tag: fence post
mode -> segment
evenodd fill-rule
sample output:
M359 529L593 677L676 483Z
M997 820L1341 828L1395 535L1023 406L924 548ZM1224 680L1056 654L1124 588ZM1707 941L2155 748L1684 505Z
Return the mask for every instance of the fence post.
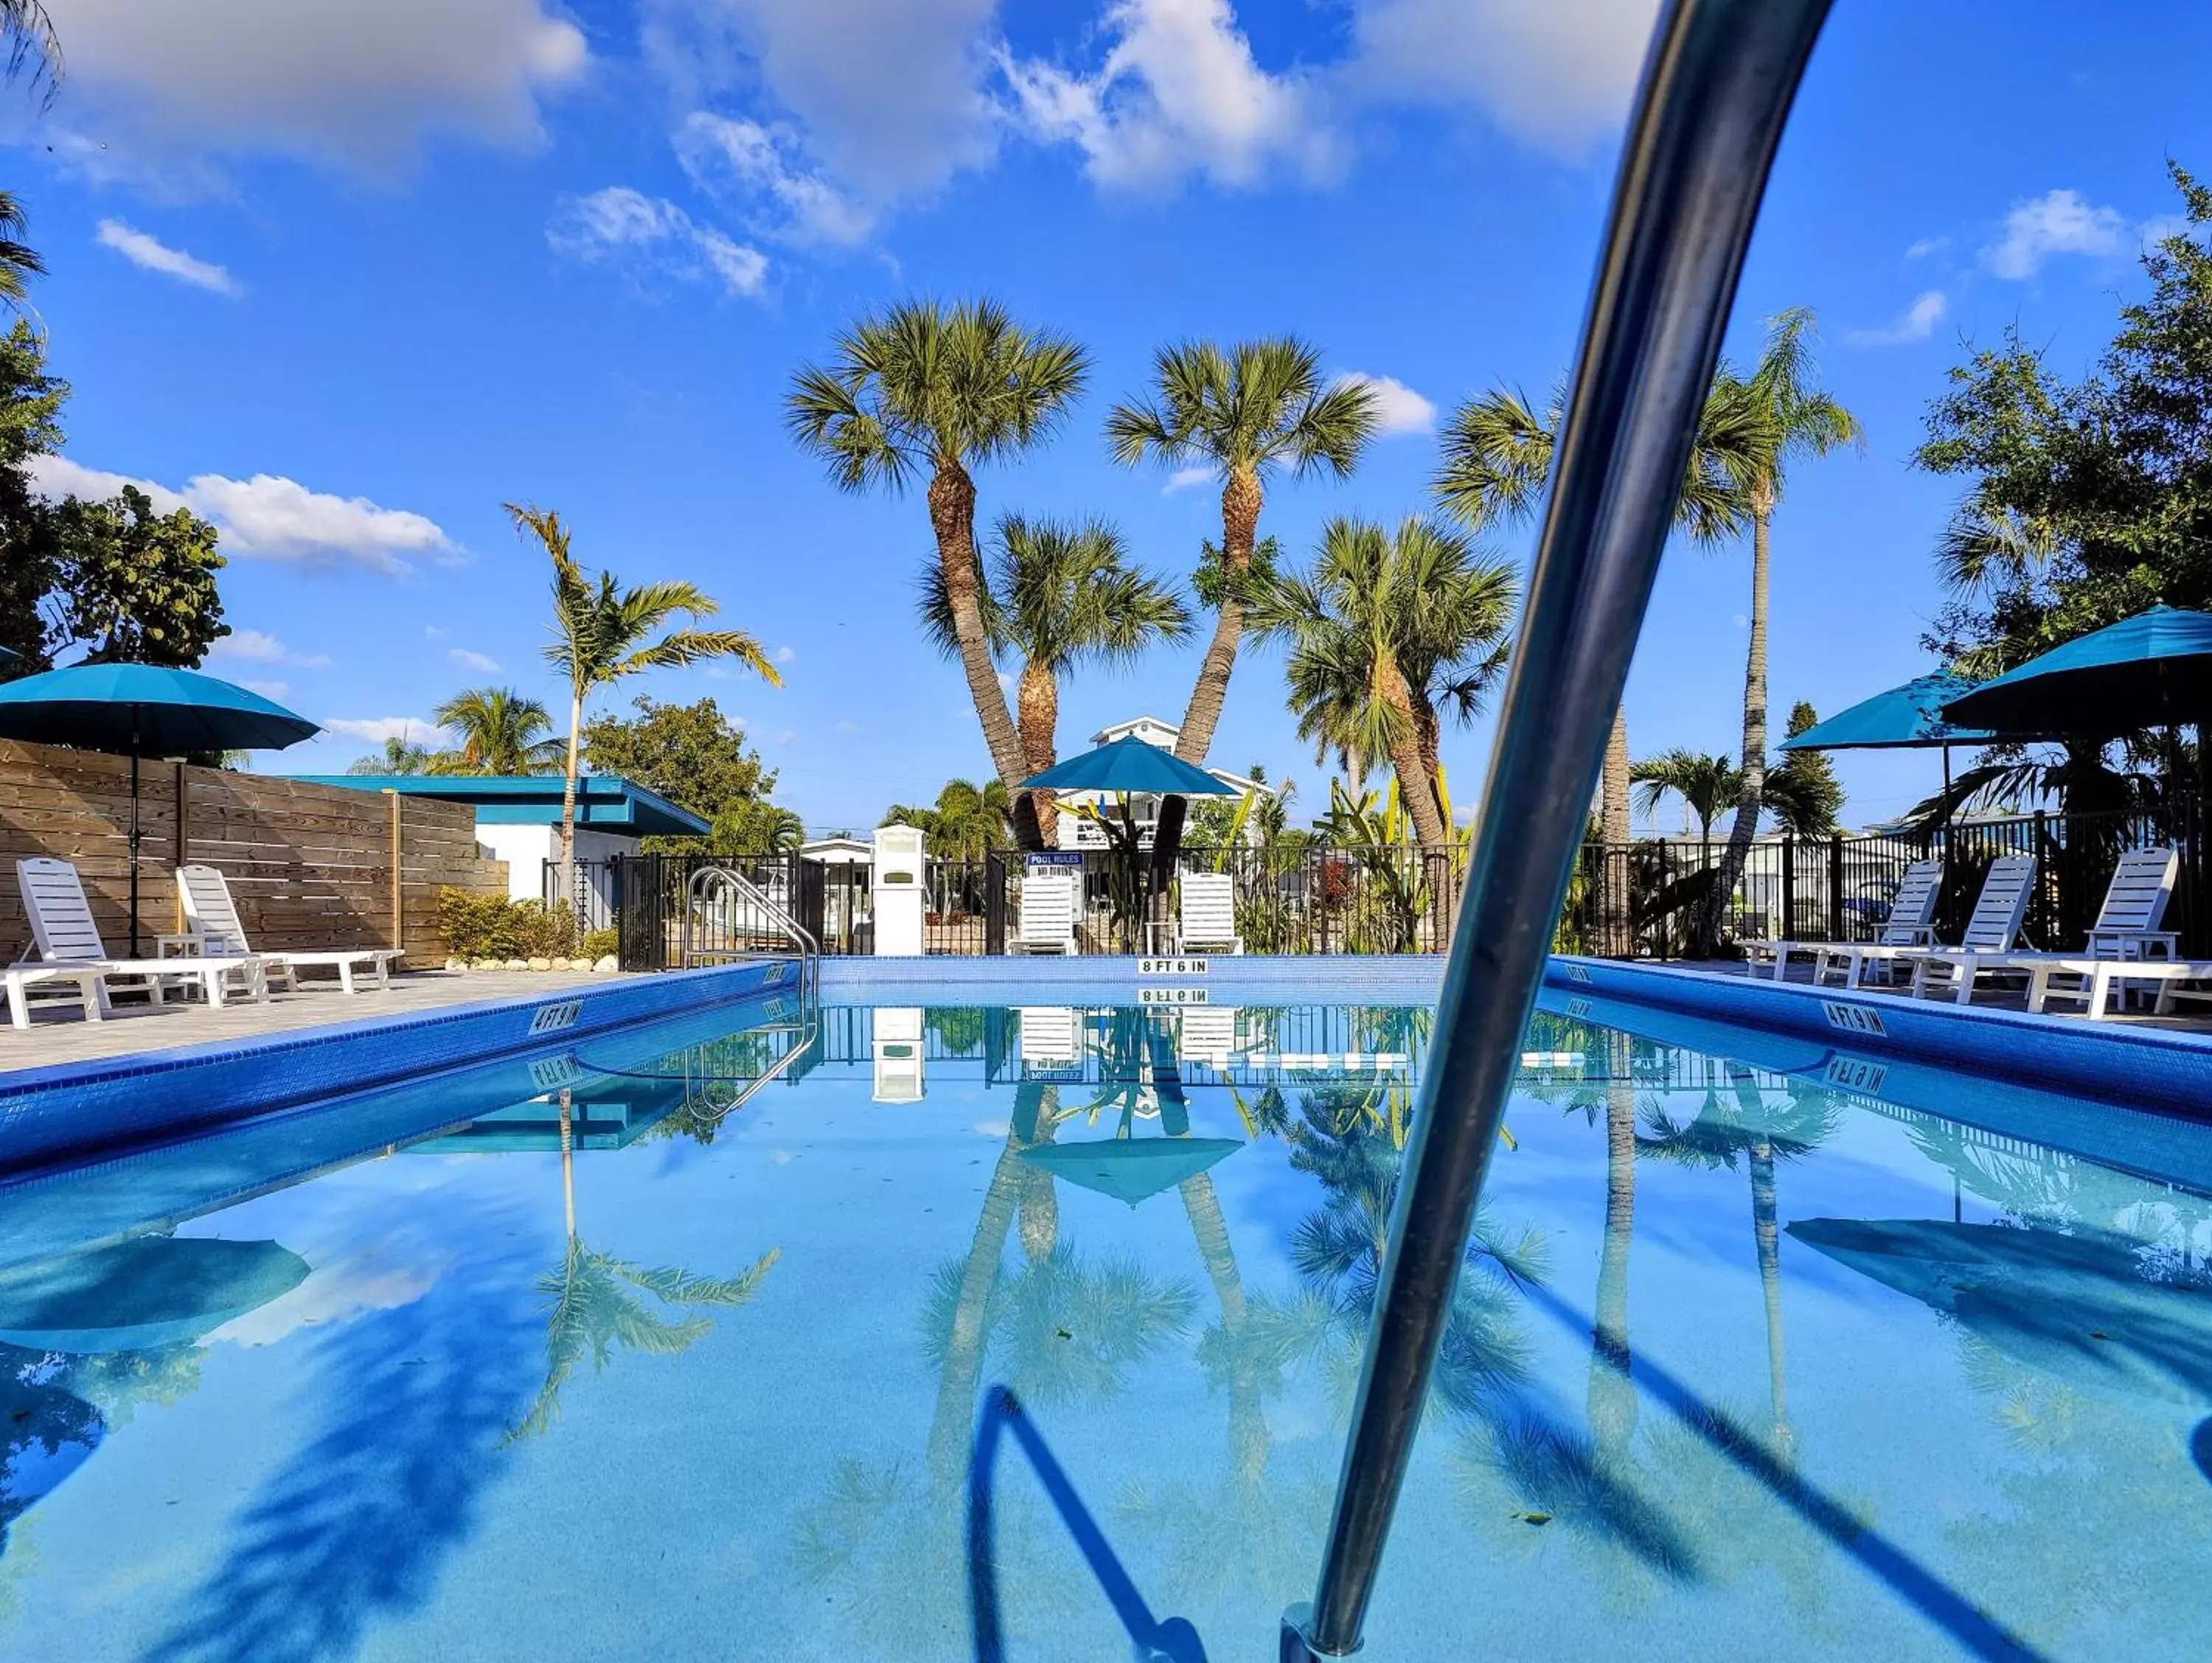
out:
M2031 914L2036 920L2035 944L2049 946L2057 938L2049 926L2049 897L2051 894L2052 870L2046 842L2046 811L2037 808L2033 817L2033 851L2036 862L2035 886L2031 896L2033 909Z
M1795 883L1795 843L1793 835L1785 832L1781 843L1782 873L1781 877L1781 929L1777 938L1791 941L1797 938L1795 922L1796 887Z
M984 950L987 956L1003 956L1006 950L1006 864L1001 855L993 851L987 856L984 903L985 929Z
M402 798L395 788L383 788L390 801L388 849L390 866L389 901L391 946L396 950L403 947L403 887Z
M1831 835L1828 865L1828 901L1826 938L1834 941L1846 940L1844 913L1844 872L1843 837L1839 830Z
M1657 957L1662 961L1671 958L1671 909L1661 906L1657 910L1655 949ZM1668 840L1662 837L1657 840L1658 879L1654 897L1663 900L1668 886L1670 865ZM1635 956L1632 947L1631 957Z

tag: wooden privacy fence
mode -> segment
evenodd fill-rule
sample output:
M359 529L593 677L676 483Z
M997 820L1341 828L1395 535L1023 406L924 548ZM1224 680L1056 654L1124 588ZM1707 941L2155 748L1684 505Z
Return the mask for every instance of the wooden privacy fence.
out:
M142 950L151 956L153 935L181 928L173 872L179 864L206 864L223 871L252 943L272 950L398 945L420 966L443 961L448 949L437 925L437 892L444 887L507 894L506 863L480 857L471 806L155 761L141 764L139 932ZM28 953L31 937L13 872L15 859L37 854L71 860L82 875L104 943L118 956L128 942L130 761L103 754L0 740L0 963Z

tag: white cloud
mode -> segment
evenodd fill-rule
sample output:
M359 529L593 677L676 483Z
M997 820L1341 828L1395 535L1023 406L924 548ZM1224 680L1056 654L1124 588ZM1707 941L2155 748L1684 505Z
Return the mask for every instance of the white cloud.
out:
M848 719L840 719L835 725L836 731L842 734L858 734L863 731L860 725Z
M677 204L622 186L611 186L586 196L563 197L546 234L550 244L557 251L587 264L617 258L645 271L687 281L715 280L732 295L757 296L764 286L768 264L764 256L710 228L698 225Z
M217 662L228 660L266 665L289 665L304 668L328 668L332 662L327 654L300 654L289 648L275 635L254 629L237 629L220 638L211 646L208 656Z
M397 575L409 571L414 555L448 561L461 552L433 520L411 512L386 508L363 497L345 498L310 489L290 478L259 473L244 481L210 473L194 476L179 491L152 482L83 466L60 455L33 457L28 466L35 488L45 496L106 497L130 483L146 493L161 513L185 507L216 525L224 551L246 557L289 561L313 566L355 565Z
M453 737L433 721L404 715L356 719L327 718L321 720L321 726L328 731L380 746L397 737L410 744L432 749L449 748L454 742Z
M1863 347L1905 343L1927 339L1948 311L1947 295L1941 290L1923 292L1893 323L1881 328L1846 332L1846 343Z
M1352 58L1341 72L1349 92L1371 103L1416 102L1479 107L1507 132L1548 150L1575 156L1620 126L1630 105L1658 9L1658 0L1571 0L1566 3L1528 0L1354 0Z
M57 153L97 173L146 177L177 188L204 188L214 181L214 157L256 152L283 153L386 178L404 171L433 138L452 135L513 148L540 143L539 96L577 79L587 61L584 34L547 0L200 0L189 4L135 0L50 0L69 63L52 120L75 140Z
M456 647L449 649L447 656L455 665L480 674L494 674L499 672L501 667L498 661L485 654L465 648Z
M777 664L787 664L794 660L797 655L794 648L787 645L778 648L774 656L774 661Z
M1383 437L1431 433L1437 411L1433 403L1395 378L1354 371L1338 376L1336 385L1357 384L1367 386L1372 393L1377 417L1377 436Z
M181 250L175 249L117 219L104 219L98 223L95 240L100 245L118 252L137 266L179 279L185 283L234 297L242 294L241 287L224 267L201 260Z
M1211 464L1194 464L1176 469L1172 472L1163 488L1163 495L1169 495L1213 483L1219 477L1218 470Z
M1083 76L1038 60L1000 59L1023 120L1041 138L1073 142L1086 154L1086 173L1102 186L1139 189L1171 185L1187 173L1200 173L1220 185L1255 185L1279 169L1309 179L1330 177L1340 168L1341 149L1310 76L1273 74L1261 68L1226 0L1114 0L1100 23L1113 42L1096 75Z
M679 161L696 184L714 196L738 203L749 225L760 233L796 244L851 246L864 242L875 227L877 215L872 209L836 187L818 173L804 169L792 160L799 146L795 133L787 126L772 130L754 122L696 110L679 125L674 141Z
M273 700L283 700L289 695L289 685L282 680L269 680L241 677L239 684Z
M2017 202L2005 218L2002 237L1981 250L1982 263L1999 278L2022 280L2033 276L2051 256L2060 254L2110 256L2120 251L2129 222L2115 209L2094 206L2073 189L2056 189L2041 197Z
M647 52L684 104L696 106L720 94L742 94L793 118L830 179L872 205L927 196L962 168L985 165L996 155L1002 117L984 89L990 70L989 39L997 0L648 0L645 16Z
M1907 261L1917 260L1943 251L1949 246L1950 239L1947 236L1936 236L1917 240L1905 249L1905 257Z

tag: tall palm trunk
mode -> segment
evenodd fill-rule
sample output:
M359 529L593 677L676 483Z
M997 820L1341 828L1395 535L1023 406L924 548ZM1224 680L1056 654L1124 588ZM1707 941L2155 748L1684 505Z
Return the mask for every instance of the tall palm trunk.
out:
M1018 1235L1025 1258L1034 1265L1049 1259L1056 1247L1058 1222L1055 1181L1050 1171L1027 1162L1028 1169L1019 1201ZM1018 1135L1027 1136L1029 1147L1052 1142L1055 1137L1059 1101L1058 1086L1029 1083L1018 1087L1018 1100L1033 1092L1036 1094L1036 1113L1031 1116L1017 1116ZM1034 1130L1025 1132L1018 1129L1025 1117Z
M1703 925L1704 946L1708 954L1717 948L1726 918L1729 901L1744 869L1762 810L1767 736L1767 638L1771 494L1761 491L1753 501L1752 598L1743 703L1741 772L1743 785L1720 873L1709 900Z
M1175 752L1179 759L1197 766L1204 763L1223 710L1241 639L1244 610L1240 592L1243 579L1250 569L1264 495L1256 472L1249 467L1231 468L1222 490L1224 589L1212 634L1184 716Z
M564 897L574 895L574 825L580 764L581 714L584 694L580 689L573 690L558 851L561 889Z
M1263 1474L1269 1452L1269 1437L1245 1348L1248 1306L1224 1217L1209 1174L1200 1172L1178 1186L1197 1247L1219 1305L1224 1331L1231 1342L1230 1425L1232 1457L1239 1478L1254 1483Z
M1635 953L1634 919L1631 902L1630 817L1631 765L1624 705L1617 709L1605 752L1601 780L1600 951L1607 957L1631 958Z
M1029 777L1052 767L1056 760L1057 683L1054 673L1032 660L1024 664L1018 687L1018 727ZM1057 847L1058 809L1050 795L1038 794L1036 809L1040 840L1044 847Z
M981 574L973 526L977 494L971 477L956 459L941 457L928 489L927 501L961 662L994 768L1015 805L1016 838L1026 847L1038 847L1036 807L1030 794L1017 790L1027 775L1022 744L993 663L980 605Z
M1391 652L1378 646L1375 671L1378 693L1398 716L1397 736L1389 747L1392 764L1398 778L1401 799L1413 822L1416 836L1425 849L1437 849L1449 841L1433 781L1422 751L1410 688Z
M963 1267L928 1443L928 1463L939 1484L954 1484L966 1470L987 1339L986 1318L1000 1272L1000 1262L1023 1190L1027 1167L1018 1159L1021 1142L1011 1134L1000 1152Z
M1434 706L1426 696L1416 692L1413 695L1413 712L1422 766L1441 808L1443 798L1443 775L1440 755L1441 721Z
M1602 1455L1617 1456L1625 1449L1636 1423L1637 1405L1627 1332L1628 1277L1634 1220L1636 1140L1635 1090L1628 1077L1630 1045L1625 1036L1608 1036L1607 1104L1607 1200L1599 1277L1596 1288L1592 1361L1585 1405L1594 1446Z
M1788 1422L1783 1310L1779 1280L1778 1210L1774 1159L1771 1141L1762 1138L1750 1146L1749 1165L1755 1241L1765 1308L1771 1412L1778 1446L1786 1456L1795 1438Z

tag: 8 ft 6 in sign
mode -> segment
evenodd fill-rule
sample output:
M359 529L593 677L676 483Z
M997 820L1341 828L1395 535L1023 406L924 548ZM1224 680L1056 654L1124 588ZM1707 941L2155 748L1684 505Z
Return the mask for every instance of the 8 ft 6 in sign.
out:
M1210 961L1205 956L1189 957L1139 957L1136 974L1141 978L1176 978L1207 975L1210 972Z

